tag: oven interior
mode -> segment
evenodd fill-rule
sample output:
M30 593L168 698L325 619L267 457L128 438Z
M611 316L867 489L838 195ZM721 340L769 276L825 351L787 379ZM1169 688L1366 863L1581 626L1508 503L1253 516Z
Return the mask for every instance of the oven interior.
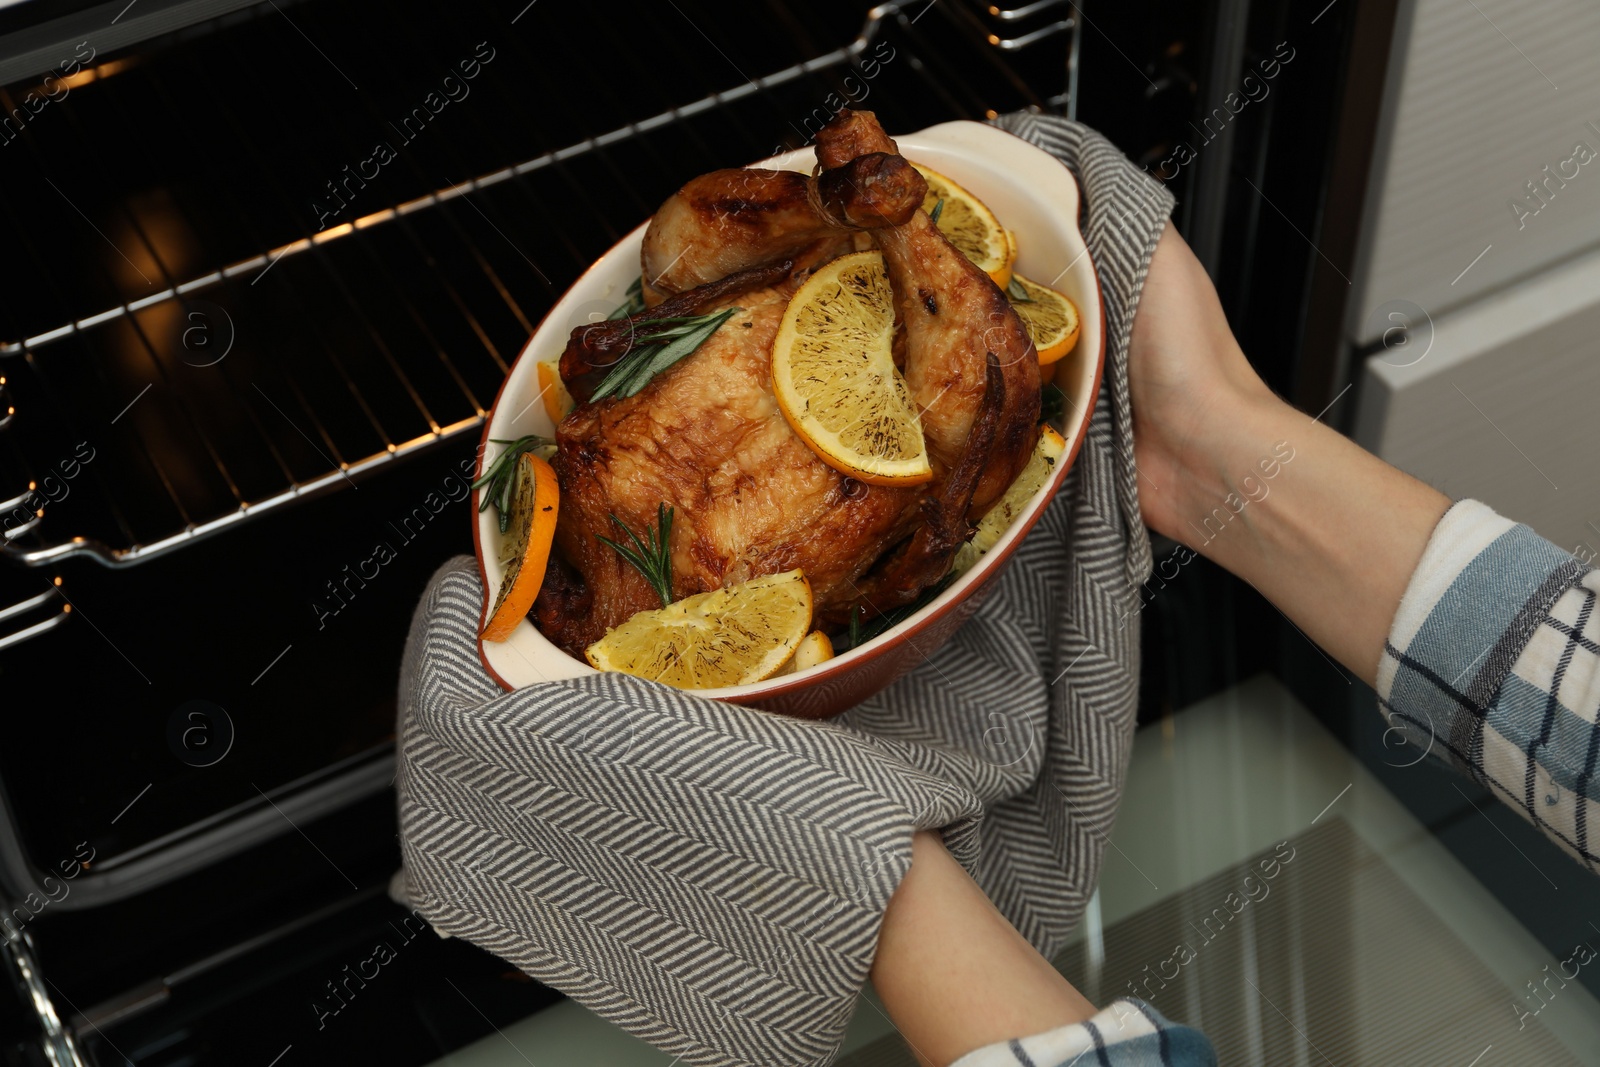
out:
M93 833L99 876L282 798L358 774L340 797L386 786L388 775L351 768L384 749L392 724L391 678L412 597L443 556L466 545L460 505L484 413L534 325L574 277L696 168L731 165L805 142L841 92L903 129L1048 101L1030 91L1010 52L974 39L968 19L841 5L835 14L757 7L732 18L707 11L551 4L530 35L489 9L393 8L377 38L364 17L333 4L265 4L94 59L5 149L0 217L13 241L0 270L0 332L10 423L0 438L0 491L12 498L4 574L12 692L55 713L27 717L0 764L25 851L45 868ZM209 767L172 757L169 719L195 744L233 732L233 748ZM1051 4L1022 60L1053 48L1056 85L1064 84L1062 12ZM60 764L39 754L71 754L73 785L59 786ZM38 87L24 81L0 95L9 108ZM718 28L720 45L694 33L695 24Z

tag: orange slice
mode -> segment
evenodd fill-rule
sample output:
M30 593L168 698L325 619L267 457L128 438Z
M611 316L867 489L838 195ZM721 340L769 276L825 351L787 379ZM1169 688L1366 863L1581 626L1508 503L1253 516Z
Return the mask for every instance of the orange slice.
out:
M575 401L565 386L559 370L559 357L553 360L541 361L537 366L537 379L541 397L546 411L554 425L558 425L575 407Z
M800 643L790 661L777 673L784 675L795 673L809 668L831 659L835 654L832 642L826 634L820 631L812 631Z
M1047 482L1065 450L1066 440L1051 426L1044 424L1033 455L999 501L992 505L979 521L972 537L958 552L952 570L962 574L991 549Z
M991 210L980 200L953 180L926 167L913 164L929 184L922 208L931 214L938 203L944 201L936 224L939 230L953 246L987 274L1003 291L1009 282L1017 253L1015 238L1005 230Z
M506 640L529 612L542 584L553 542L558 512L559 491L555 472L548 462L531 453L519 456L512 496L512 515L507 565L495 602L482 632L483 639L497 642Z
M679 600L662 608L638 612L584 651L591 665L603 671L619 671L686 689L720 688L757 682L776 674L787 664L811 627L813 611L812 591L802 572L797 569L757 578Z
M1081 323L1076 306L1064 294L1034 282L1018 274L1013 274L1011 286L1006 287L1007 298L1023 322L1035 344L1041 366L1054 363L1069 353L1075 345L1081 332ZM1011 290L1022 289L1027 299L1018 299Z
M774 341L771 363L775 398L789 425L824 462L859 480L875 484L904 485L924 483L933 477L917 408L893 358L894 308L889 280L879 251L864 251L841 256L818 269L791 298Z

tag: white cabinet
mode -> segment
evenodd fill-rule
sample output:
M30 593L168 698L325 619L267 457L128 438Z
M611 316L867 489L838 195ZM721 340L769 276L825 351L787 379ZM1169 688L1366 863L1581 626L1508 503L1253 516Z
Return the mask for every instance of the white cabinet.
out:
M1376 159L1346 337L1354 346L1371 346L1403 318L1413 328L1405 344L1378 351L1358 372L1357 440L1387 460L1457 497L1475 496L1580 555L1600 550L1600 151L1600 5L1576 0L1415 0L1396 45L1387 91L1385 135Z

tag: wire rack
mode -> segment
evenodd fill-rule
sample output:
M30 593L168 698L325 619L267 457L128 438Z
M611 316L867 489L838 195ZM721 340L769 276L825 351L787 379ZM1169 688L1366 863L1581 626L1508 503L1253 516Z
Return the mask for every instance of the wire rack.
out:
M328 174L324 216L339 180L351 208L318 230L308 225L304 175L285 154L301 122L316 124L322 143L360 144L371 119L394 123L373 108L326 108L314 116L248 112L229 93L194 93L224 77L202 47L146 62L134 54L93 69L97 80L47 114L54 136L30 130L3 150L24 157L32 199L0 195L0 224L14 235L28 288L0 322L0 433L8 447L0 458L1 554L34 568L81 556L113 568L136 564L321 493L357 484L363 476L477 429L519 348L565 285L689 174L805 143L828 110L883 73L870 103L893 127L993 114L990 104L1063 108L1070 99L1071 71L1059 67L1061 94L1036 94L1013 68L1016 53L1053 38L1076 39L1067 0L975 9L920 1L874 6L851 41L724 87L692 63L673 72L704 94L636 118L641 102L612 82L542 87L541 100L579 99L582 126L605 129L526 152L525 143L574 129L528 107L486 76L477 99L390 167L382 182L350 182L348 166ZM214 140L176 185L145 160L164 146L140 145L151 111L183 116ZM60 623L66 610L45 593L0 613L0 619L55 610L28 633ZM537 81L541 64L511 37L497 44L524 77ZM270 79L271 70L239 70L235 56L226 77ZM23 90L0 91L8 111ZM70 229L79 243L62 247L58 234ZM650 58L620 55L624 67Z

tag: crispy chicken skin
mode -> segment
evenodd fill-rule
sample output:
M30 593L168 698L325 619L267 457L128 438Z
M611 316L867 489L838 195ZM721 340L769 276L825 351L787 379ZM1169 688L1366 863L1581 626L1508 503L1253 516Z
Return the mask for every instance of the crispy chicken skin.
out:
M585 579L593 599L582 616L570 618L552 638L575 653L636 612L662 605L643 577L595 534L626 541L610 518L611 514L638 532L654 528L658 501L675 509L671 547L675 598L708 591L733 582L799 567L805 572L819 606L856 600L853 585L887 547L909 534L917 516L919 489L885 489L849 479L821 461L791 429L779 410L770 385L770 346L795 285L785 284L725 301L742 308L691 357L660 375L636 396L580 406L560 424L555 464L562 493L556 548Z
M926 187L869 113L844 111L818 137L819 174L812 178L769 171L718 171L693 180L661 208L647 231L642 259L645 280L670 301L645 316L742 308L692 355L659 374L634 397L581 403L558 427L555 466L562 495L555 547L563 565L550 567L533 613L544 634L574 655L634 613L661 605L645 579L598 537L623 537L612 516L639 533L654 527L658 503L675 509L671 545L675 598L799 566L812 584L819 626L839 626L860 606L869 617L909 602L946 573L954 553L971 533L969 517L1003 493L1033 451L1039 408L1038 363L1025 329L995 285L946 242L919 207ZM885 256L903 329L906 379L920 408L936 477L915 487L878 487L847 477L822 461L790 428L772 395L771 346L790 298L812 268L841 251L861 232L871 233ZM575 330L561 367L577 372L580 400L592 390L593 377L625 352L629 325Z
M903 224L919 210L927 188L923 178L891 147L886 151L861 153L813 178L796 172L755 169L717 170L690 181L658 210L647 228L641 255L644 283L661 297L678 294L754 267L788 259L801 266L823 262L838 252L838 241L860 230Z
M626 354L642 328L654 321L676 317L706 314L728 306L727 297L785 282L795 273L795 261L786 260L773 265L747 269L666 299L644 313L625 318L593 323L574 330L560 360L560 374L571 395L580 403L587 403L607 370Z

